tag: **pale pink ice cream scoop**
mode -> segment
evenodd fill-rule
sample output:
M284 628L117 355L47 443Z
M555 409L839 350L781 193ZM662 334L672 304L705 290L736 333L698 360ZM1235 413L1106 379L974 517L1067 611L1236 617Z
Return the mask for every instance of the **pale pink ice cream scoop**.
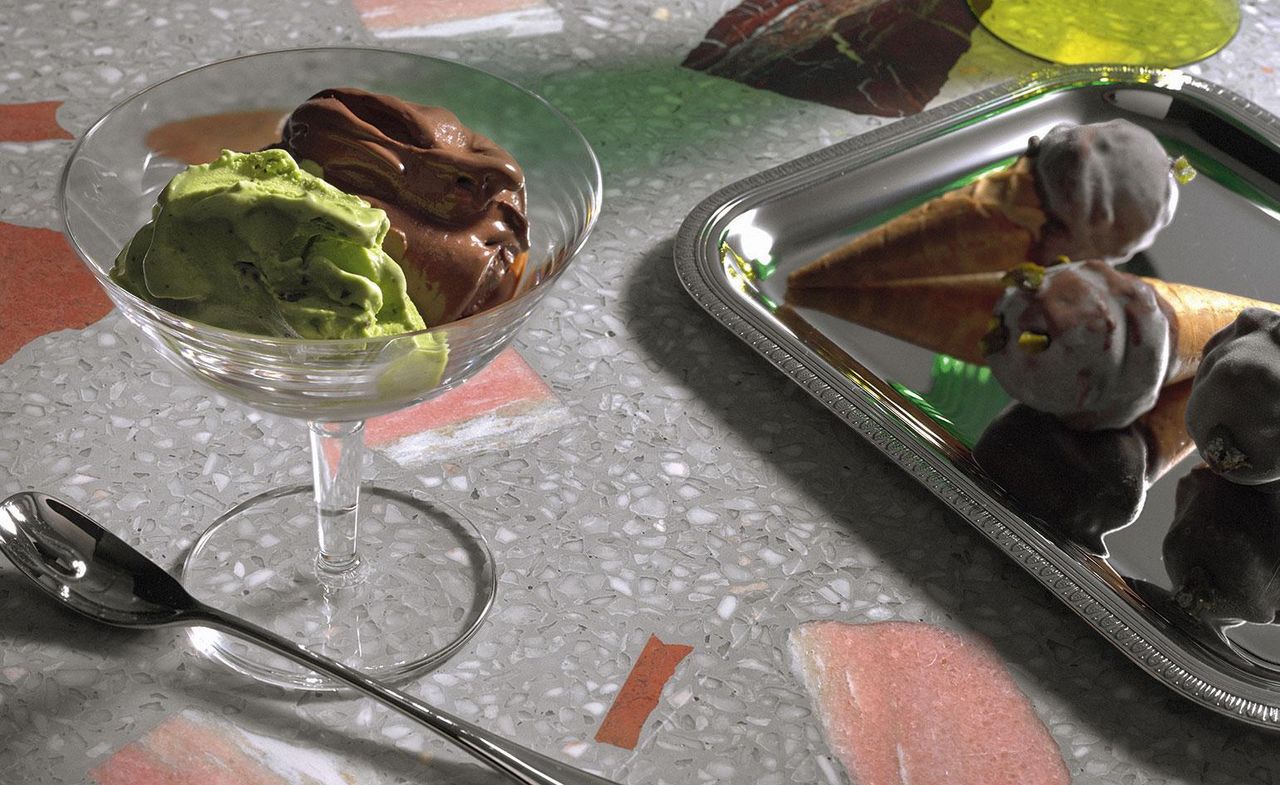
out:
M1248 485L1257 485L1280 480L1280 313L1260 308L1249 308L1242 311L1233 323L1213 336L1205 346L1204 360L1197 372L1188 404L1186 423L1202 457L1213 470L1232 482Z
M1152 132L1121 118L1102 123L1054 126L1043 138L1031 142L1028 152L1034 159L1037 188L1048 218L1040 243L1040 261L1049 262L1063 255L1073 260L1099 258L1118 264L1150 246L1161 229L1171 221L1177 206L1178 188L1169 156Z
M1153 287L1138 277L1115 270L1107 262L1092 260L1043 268L1043 278L1038 281L1040 268L1007 288L994 309L995 326L984 340L985 358L994 376L1009 395L1037 410L1054 414L1072 427L1084 430L1125 427L1154 406L1166 377L1171 354L1170 319Z

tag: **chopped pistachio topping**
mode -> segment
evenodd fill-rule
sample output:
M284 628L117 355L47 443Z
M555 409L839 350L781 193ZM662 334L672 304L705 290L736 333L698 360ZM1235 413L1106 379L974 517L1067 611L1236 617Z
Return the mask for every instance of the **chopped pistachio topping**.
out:
M1251 468L1252 464L1247 455L1221 436L1217 435L1210 438L1205 450L1205 457L1212 468L1219 471L1230 471Z
M1033 291L1039 288L1043 281L1045 268L1037 264L1026 262L1014 267L1004 274L1002 281L1005 285Z
M1192 181L1197 175L1196 171L1185 156L1178 156L1171 164L1173 173L1176 181L1181 185L1185 185Z
M1047 349L1050 344L1049 336L1045 334L1032 332L1028 331L1024 331L1019 335L1017 343L1019 348L1030 354L1037 354Z
M1178 607L1195 617L1214 607L1213 590L1206 583L1203 567L1196 565L1185 580L1185 584L1174 592L1173 598Z
M993 315L988 322L987 331L979 342L979 348L984 356L998 352L1004 348L1008 340L1008 331L1004 324L1001 316Z

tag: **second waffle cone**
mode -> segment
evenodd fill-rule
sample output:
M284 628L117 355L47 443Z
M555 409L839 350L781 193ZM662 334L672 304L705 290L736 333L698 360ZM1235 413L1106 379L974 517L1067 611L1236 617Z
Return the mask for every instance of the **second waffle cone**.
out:
M789 275L788 286L792 288L834 287L899 278L1005 270L1033 258L1046 219L1036 187L1032 160L1024 156L1007 169L989 173L961 188L940 195L887 222L868 231Z
M799 288L787 290L788 305L818 310L934 351L977 364L986 364L980 343L990 326L993 310L1006 288L1002 272L989 272L860 283L843 288ZM1173 349L1165 384L1193 378L1201 360L1204 345L1215 333L1231 324L1244 308L1259 307L1280 312L1280 305L1209 289L1144 277L1140 278L1155 290L1169 317Z

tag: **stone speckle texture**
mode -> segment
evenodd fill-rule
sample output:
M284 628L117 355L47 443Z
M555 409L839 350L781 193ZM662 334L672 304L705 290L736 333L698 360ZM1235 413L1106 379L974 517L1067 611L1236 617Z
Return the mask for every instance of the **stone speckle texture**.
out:
M511 40L486 33L380 43L477 64L541 92L579 125L600 155L606 186L604 215L581 258L517 339L517 347L572 413L566 425L530 443L405 467L375 453L369 471L378 483L436 497L463 512L487 534L500 568L498 603L476 638L442 669L408 683L407 691L536 748L629 783L752 782L764 785L841 781L789 654L788 633L802 621L910 620L977 632L989 639L1058 742L1075 784L1267 782L1280 775L1276 738L1195 707L1148 678L909 478L702 312L683 292L671 267L671 238L690 208L720 186L889 121L802 102L677 67L730 3L553 2L565 25L560 33ZM66 496L168 567L214 517L240 499L309 477L304 429L206 394L167 369L118 314L85 328L38 337L0 366L0 495L35 487ZM264 689L199 658L179 630L142 633L96 628L36 597L7 563L0 565L0 782L77 784L114 752L181 711L211 717L291 746L328 749L373 783L489 781L488 775L442 742L367 701ZM57 122L74 135L127 94L178 70L241 53L314 44L378 44L349 2L35 1L0 13L0 102L62 101ZM633 752L591 741L601 719L650 634L695 647L666 687ZM1245 0L1241 32L1226 52L1188 69L1280 113L1274 46L1280 20L1275 0ZM56 229L53 196L70 141L0 142L0 221ZM1037 67L978 29L934 105Z

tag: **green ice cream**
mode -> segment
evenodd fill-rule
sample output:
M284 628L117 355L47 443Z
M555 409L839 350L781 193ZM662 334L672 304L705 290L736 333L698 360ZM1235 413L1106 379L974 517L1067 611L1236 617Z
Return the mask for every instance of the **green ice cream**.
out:
M130 292L177 315L212 326L270 336L333 339L390 335L426 328L408 294L402 268L381 249L390 224L384 212L306 172L282 149L243 154L226 151L213 163L191 167L174 177L160 195L151 219L119 254L110 277Z

